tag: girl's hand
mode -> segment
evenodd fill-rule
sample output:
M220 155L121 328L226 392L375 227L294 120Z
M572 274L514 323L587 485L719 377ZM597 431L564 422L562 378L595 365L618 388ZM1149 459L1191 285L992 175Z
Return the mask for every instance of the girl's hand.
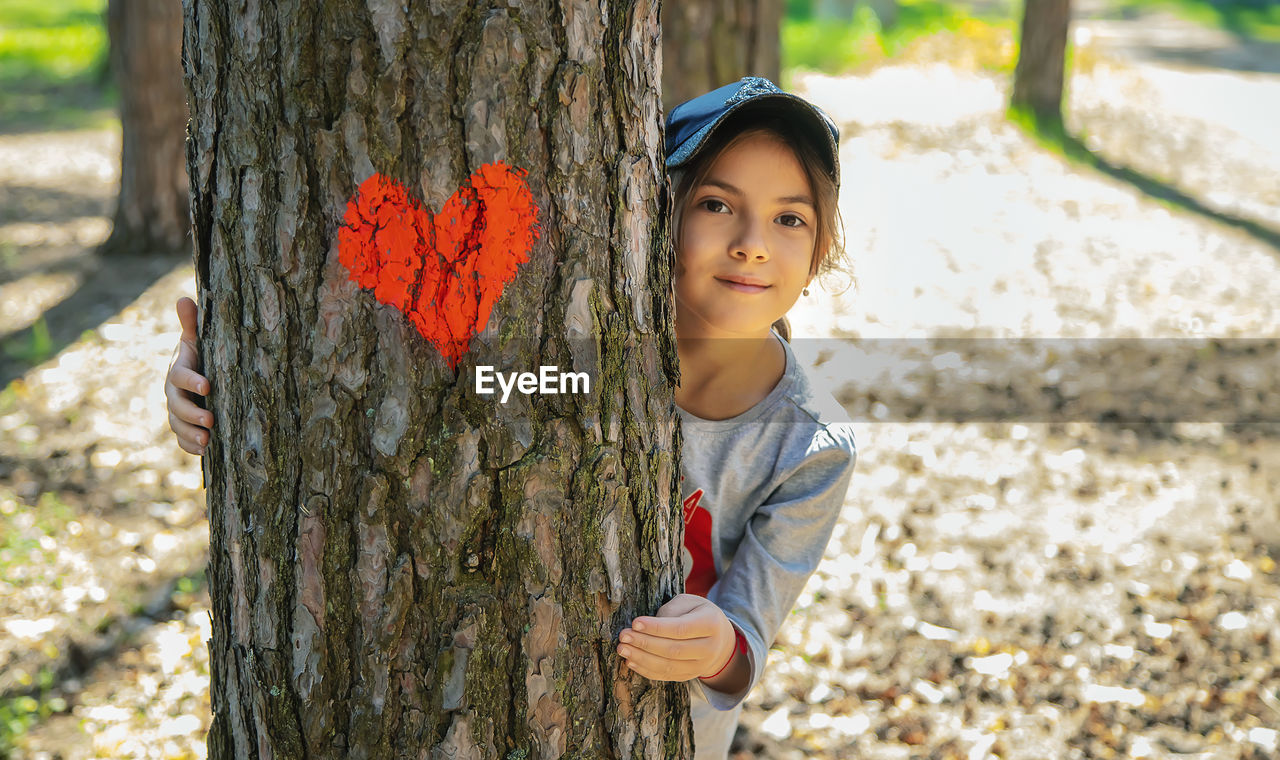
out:
M635 617L631 627L621 630L619 652L631 669L648 679L662 681L683 681L716 674L734 654L736 646L736 634L732 624L718 606L702 597L689 594L680 594L662 606L655 616Z
M182 333L176 356L167 374L165 384L169 423L178 440L180 447L189 453L200 455L204 453L213 423L213 414L196 404L196 397L208 395L210 382L199 373L199 356L197 348L197 307L193 300L183 297L177 303L177 310L182 329Z

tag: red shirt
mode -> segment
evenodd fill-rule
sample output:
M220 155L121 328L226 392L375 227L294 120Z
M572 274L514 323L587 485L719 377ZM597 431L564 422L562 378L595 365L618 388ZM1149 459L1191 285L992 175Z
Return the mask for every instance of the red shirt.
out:
M712 529L712 517L709 511L698 505L704 493L700 487L687 497L683 503L685 528L684 541L684 576L686 593L698 595L705 598L710 589L717 579L714 563L711 543Z

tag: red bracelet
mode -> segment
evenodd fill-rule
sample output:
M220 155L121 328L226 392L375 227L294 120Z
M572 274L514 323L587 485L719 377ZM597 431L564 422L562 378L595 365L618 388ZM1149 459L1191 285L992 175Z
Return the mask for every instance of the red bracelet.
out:
M740 651L743 655L747 655L747 646L745 638L741 631L735 627L736 647L722 668L711 676L698 676L702 680L709 680L717 677L733 662L735 653Z

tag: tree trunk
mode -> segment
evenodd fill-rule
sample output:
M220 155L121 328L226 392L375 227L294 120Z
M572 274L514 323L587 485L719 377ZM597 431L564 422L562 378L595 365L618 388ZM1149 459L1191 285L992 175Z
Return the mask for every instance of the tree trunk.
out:
M764 76L777 83L780 76L780 45L779 36L784 0L691 0L687 2L663 2L661 9L662 20L663 100L666 111L686 100L749 75Z
M893 28L898 22L900 10L897 0L865 0L866 5L870 8L877 18L880 25L881 29L887 30Z
M192 116L189 150L203 358L217 434L204 459L211 535L210 583L213 611L210 758L663 758L688 756L692 736L686 684L651 682L621 669L616 634L637 615L651 614L680 591L681 522L671 289L672 253L659 203L662 185L657 10L653 2L530 2L511 9L464 2L185 0L185 66ZM537 214L537 238L487 320L477 294L514 250L481 245L508 231L482 167L499 161L523 171ZM511 373L547 366L590 374L590 393L511 395L506 403L474 391L480 365ZM451 256L448 239L475 255L430 305L425 272ZM353 283L349 243L362 234L385 269L373 290ZM436 328L456 330L460 314L479 328L454 369ZM366 182L377 172L423 202L394 210L390 185ZM412 287L387 276L398 260ZM458 193L470 204L445 206Z
M109 0L107 16L111 66L119 89L122 138L121 186L112 232L99 251L105 255L124 253L174 253L191 251L188 235L190 225L188 186L184 158L185 129L187 120L186 97L179 68L182 44L182 8L171 0Z
M1028 110L1042 123L1060 123L1065 71L1065 55L1071 11L1070 0L1026 0L1021 27L1021 39L1011 101L1014 108Z
M820 19L837 20L846 22L851 19L856 6L859 0L818 0L814 5L812 13L814 17Z

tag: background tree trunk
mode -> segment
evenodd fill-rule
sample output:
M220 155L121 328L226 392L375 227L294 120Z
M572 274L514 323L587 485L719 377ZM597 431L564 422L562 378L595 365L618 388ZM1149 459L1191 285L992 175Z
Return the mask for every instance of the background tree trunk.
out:
M776 83L780 76L780 45L779 36L785 0L691 0L687 2L662 2L663 103L666 111L686 100L749 75L765 76Z
M1070 0L1026 0L1021 26L1021 39L1011 101L1013 108L1029 110L1041 124L1060 123L1065 71L1065 55L1071 10Z
M109 0L107 14L111 67L119 89L122 136L121 188L112 233L99 249L105 255L124 253L175 253L191 251L188 235L191 226L184 149L187 110L180 63L183 30L181 5L173 0Z
M897 0L865 0L865 4L869 7L876 16L882 29L887 30L892 28L897 24L900 13L900 8Z
M295 0L270 4L185 0L185 59L192 118L189 151L203 358L211 383L216 436L204 459L211 535L209 576L213 607L210 758L669 758L689 755L688 687L621 674L615 635L634 615L651 614L679 591L682 531L673 386L677 369L670 304L672 255L659 205L662 185L657 10L653 2L528 2L510 10L465 2L402 3L371 0ZM395 179L435 211L483 164L500 160L523 169L539 211L540 237L455 372L400 312L353 285L337 255L347 200L374 171ZM549 365L591 373L590 395L513 396L505 405L473 391L477 364L514 372Z

